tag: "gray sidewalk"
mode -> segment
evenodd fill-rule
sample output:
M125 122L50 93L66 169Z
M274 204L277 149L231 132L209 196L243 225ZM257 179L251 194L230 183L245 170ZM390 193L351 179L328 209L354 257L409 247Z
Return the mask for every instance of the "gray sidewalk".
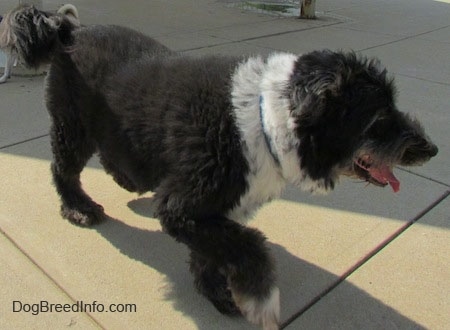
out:
M274 51L304 52L324 48L354 50L370 56L377 56L397 80L399 108L414 115L421 121L441 152L424 167L395 170L403 189L398 193L346 180L329 196L309 196L290 187L281 199L262 208L250 224L264 232L277 262L283 325L286 329L449 329L450 319L450 2L427 0L317 0L318 20L309 21L245 11L225 1L187 0L135 1L131 2L74 0L83 24L118 24L135 28L175 49L194 56L205 54L267 54ZM0 329L53 328L106 329L257 329L242 319L224 317L195 291L187 265L188 251L162 232L158 221L152 217L151 193L139 197L122 190L103 172L95 158L82 174L84 187L94 199L103 205L111 219L89 230L71 225L60 217L58 199L51 182L49 167L51 156L48 134L49 119L43 104L43 77L13 77L0 88L0 238ZM52 312L35 315L31 312L12 312L21 304L35 304L41 301L56 304L77 303L128 306L136 306L136 312ZM17 1L1 0L0 14L14 7ZM60 1L44 1L44 9L56 9Z

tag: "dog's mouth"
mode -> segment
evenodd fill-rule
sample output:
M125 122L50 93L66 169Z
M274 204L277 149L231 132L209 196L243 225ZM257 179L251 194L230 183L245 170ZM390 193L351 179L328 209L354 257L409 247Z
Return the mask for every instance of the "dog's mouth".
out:
M382 164L377 164L371 156L367 154L365 154L355 159L354 160L354 170L356 175L366 181L375 185L383 187L389 184L395 193L400 190L400 184L399 180L395 177L392 171L392 167L388 165Z

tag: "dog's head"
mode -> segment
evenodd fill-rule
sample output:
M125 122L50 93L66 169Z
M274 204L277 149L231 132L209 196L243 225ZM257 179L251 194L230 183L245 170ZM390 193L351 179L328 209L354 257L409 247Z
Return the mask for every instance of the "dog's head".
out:
M438 149L429 139L418 122L396 108L394 84L377 60L368 60L351 53L321 51L302 55L296 63L295 70L291 80L292 100L291 116L294 116L296 134L300 141L298 151L302 169L311 179L322 181L325 189L331 189L340 175L354 176L379 186L391 185L394 191L399 191L399 184L392 171L393 167L397 165L406 166L421 165L437 154Z
M37 67L40 62L48 62L47 56L54 47L66 41L71 38L70 31L74 28L79 26L76 8L70 5L63 6L57 13L52 13L39 10L31 5L20 5L5 15L0 23L0 47L18 54L20 60L30 67Z

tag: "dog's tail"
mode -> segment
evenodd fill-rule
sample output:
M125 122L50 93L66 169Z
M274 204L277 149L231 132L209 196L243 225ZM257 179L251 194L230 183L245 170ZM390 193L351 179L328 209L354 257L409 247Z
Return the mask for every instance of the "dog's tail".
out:
M28 67L33 68L37 68L44 64L49 63L56 52L64 51L69 46L73 43L72 31L80 27L79 23L78 12L73 5L65 5L59 9L57 13L52 13L41 11L30 5L22 5L11 12L6 23L8 27L9 39L15 41L13 46L22 62Z

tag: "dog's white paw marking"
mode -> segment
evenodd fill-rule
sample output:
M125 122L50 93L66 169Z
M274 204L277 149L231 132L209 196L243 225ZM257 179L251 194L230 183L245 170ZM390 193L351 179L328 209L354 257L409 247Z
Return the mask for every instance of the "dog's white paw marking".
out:
M268 297L261 299L237 294L233 292L233 298L241 311L248 321L255 324L261 325L264 330L279 330L280 302L280 295L278 287L273 287Z

